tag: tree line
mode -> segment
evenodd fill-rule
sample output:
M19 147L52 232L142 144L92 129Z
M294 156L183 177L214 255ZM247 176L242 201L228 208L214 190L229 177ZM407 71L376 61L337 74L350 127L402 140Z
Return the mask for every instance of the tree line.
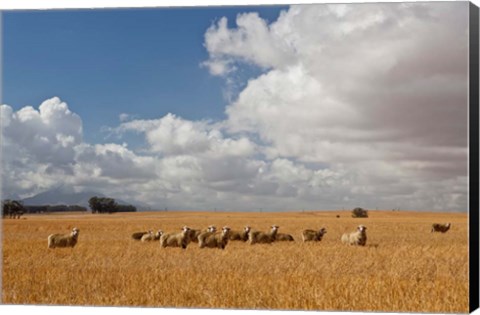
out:
M8 218L18 219L26 213L39 213L62 212L83 212L87 211L87 208L76 205L33 205L29 206L23 205L22 201L7 199L2 201L2 218L10 217ZM135 206L131 205L123 205L119 204L112 198L95 196L89 199L89 205L92 213L104 213L127 212L136 212L137 210Z

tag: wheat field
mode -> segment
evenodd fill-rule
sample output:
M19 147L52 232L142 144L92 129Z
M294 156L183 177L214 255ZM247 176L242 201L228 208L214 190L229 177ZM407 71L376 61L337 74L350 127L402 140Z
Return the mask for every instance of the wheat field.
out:
M358 311L468 313L468 214L452 213L425 213L401 211L369 211L369 218L352 218L349 211L307 211L283 213L171 212L155 212L111 214L71 214L26 215L22 220L3 219L2 303L8 304L177 307L197 308ZM204 228L212 224L220 227L226 225L237 231L248 225L257 230L268 230L272 223L280 226L279 232L292 234L296 241L249 245L240 241L229 242L225 250L213 249L201 249L193 242L184 250L177 248L160 248L159 242L144 243L130 239L131 232L145 230L179 231L184 224L194 228ZM76 248L47 249L47 236L52 233L68 233L75 226L81 230ZM366 247L341 245L340 238L343 233L354 231L360 223L367 227L368 242ZM318 229L323 226L328 230L322 242L306 243L301 242L301 231L306 228ZM443 223L452 222L452 228L446 233L429 233L433 222Z

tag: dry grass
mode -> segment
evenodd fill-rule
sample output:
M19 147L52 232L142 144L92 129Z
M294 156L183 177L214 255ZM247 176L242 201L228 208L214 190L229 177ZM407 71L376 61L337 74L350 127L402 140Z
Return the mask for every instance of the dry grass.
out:
M105 215L80 214L27 216L26 220L3 220L3 304L22 304L103 305L253 309L328 310L459 313L468 311L468 239L466 214L454 214L371 211L370 218L352 219L347 211L278 213L225 213L159 212ZM131 232L160 228L166 231L179 231L184 224L194 228L203 228L211 224L219 227L226 225L238 230L247 224L257 229L266 230L273 224L280 225L280 232L291 233L296 241L261 245L250 245L240 242L230 242L224 251L216 249L199 249L197 244L192 244L184 251L179 248L161 249L158 242L143 243L130 239ZM80 228L79 242L74 249L47 249L47 236L51 233L68 233L74 225ZM353 247L341 245L340 238L342 233L354 230L359 223L367 226L368 241L366 247ZM305 228L317 229L323 226L327 227L327 234L320 243L301 243L301 231ZM453 227L447 234L429 233L432 222L451 222Z

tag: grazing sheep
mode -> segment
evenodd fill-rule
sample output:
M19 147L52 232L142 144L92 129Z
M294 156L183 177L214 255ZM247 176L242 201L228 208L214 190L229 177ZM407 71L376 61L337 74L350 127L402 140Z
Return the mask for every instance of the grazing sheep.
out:
M145 232L136 232L131 235L132 239L137 240L141 240L141 239L144 235L148 233L148 231L143 231Z
M222 228L222 232L221 233L209 232L202 233L198 238L199 243L199 247L202 248L208 247L209 248L217 248L224 249L228 243L229 237L230 228L226 226Z
M277 233L276 236L275 241L294 241L294 239L292 235L284 233Z
M346 244L353 245L365 246L367 239L366 231L366 227L362 225L359 225L356 232L342 234L341 241Z
M432 226L431 232L438 232L445 233L450 229L451 225L451 223L443 224L434 223Z
M207 227L208 228L203 230L195 229L191 229L189 235L191 241L193 242L198 243L198 237L201 233L208 232L214 232L216 231L216 227L212 225L211 225Z
M250 231L249 236L249 244L252 245L256 243L271 243L275 241L277 232L279 228L279 227L275 225L273 225L271 231L269 232L254 231Z
M249 226L245 226L243 231L230 231L229 238L229 240L234 241L236 241L237 240L246 242L248 240L248 236L251 229Z
M190 230L191 229L186 226L182 227L182 232L178 233L174 233L162 234L160 238L160 243L161 247L165 248L168 247L180 247L185 250L187 246L190 242L190 238L189 234Z
M312 241L321 241L323 237L326 233L326 229L323 227L321 229L317 231L310 229L306 229L302 231L302 236L303 242Z
M141 239L142 242L150 241L154 241L159 240L161 236L164 233L160 230L158 230L155 234L150 230L149 229L148 233L144 234Z
M73 248L76 244L78 240L79 230L78 228L74 227L71 233L69 234L52 234L48 236L48 248L65 247L71 247Z

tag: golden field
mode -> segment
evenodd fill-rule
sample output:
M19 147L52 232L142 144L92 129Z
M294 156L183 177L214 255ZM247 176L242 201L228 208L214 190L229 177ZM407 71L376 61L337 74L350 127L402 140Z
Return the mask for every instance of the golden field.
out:
M308 211L283 213L172 212L155 212L111 214L64 214L28 215L19 220L3 219L3 237L2 302L8 304L37 304L217 308L252 309L313 310L468 313L468 214L450 213L424 213L401 211L369 211L369 218L351 218L349 211ZM144 243L130 239L132 232L150 229L168 231L179 231L182 226L187 225L192 228L203 228L212 224L218 227L226 225L237 231L248 225L257 230L268 230L273 223L280 226L279 232L292 234L296 241L251 245L237 241L229 243L225 250L201 248L192 242L185 251L179 248L160 248L159 242ZM69 233L74 226L80 228L79 241L75 248L47 249L47 236L52 233ZM367 226L367 247L354 247L341 244L340 238L343 233L354 231L359 224ZM328 230L322 242L306 243L301 242L301 231L306 228L318 229L323 226ZM429 233L433 222L443 223L452 222L452 228L446 233Z

